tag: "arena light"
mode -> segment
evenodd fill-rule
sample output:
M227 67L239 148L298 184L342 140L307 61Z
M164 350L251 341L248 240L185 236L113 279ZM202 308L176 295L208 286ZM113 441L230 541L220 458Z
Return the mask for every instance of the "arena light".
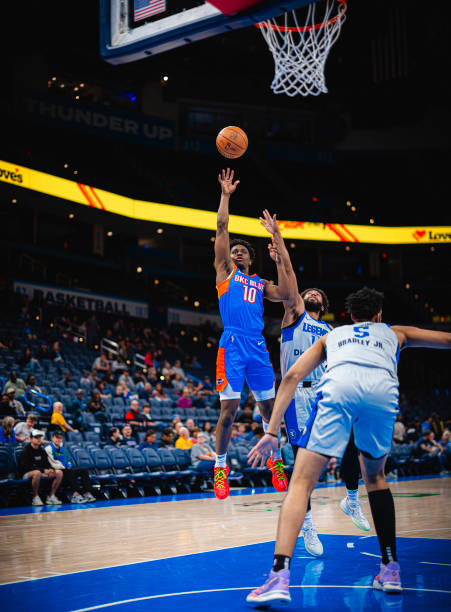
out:
M107 234L108 237L112 237L113 236L113 232L112 231L108 231Z
M13 198L15 199L12 199L12 203L15 204L17 203L17 199Z
M351 206L351 211L355 212L356 211L356 207L355 206Z
M163 228L158 228L157 231L158 234L162 234L164 232Z
M68 216L69 220L70 218L71 220L75 218L75 217L74 213L70 213Z
M157 285L158 285L160 281L158 280L160 279L154 279L154 284Z
M351 206L351 202L349 201L347 201L346 204L349 208Z
M194 301L194 305L197 309L198 308L200 304L199 301L195 300L197 301Z
M350 251L350 246L348 245L346 245L345 249L346 251Z
M194 342L197 342L198 341L198 337L196 336L194 336L193 339Z
M290 243L290 248L294 249L296 247L295 243Z
M185 331L183 330L182 329L180 333L183 337L185 335Z
M66 168L68 168L68 164L66 162L64 165L64 168L68 169Z
M372 218L369 220L370 224L374 224L374 219Z
M405 286L405 287L407 290L410 289L410 283L406 283Z
M188 301L189 299L189 297L188 296L184 296L183 300L184 298L184 301Z
M211 238L210 236L210 240L213 244L214 243L216 239L213 235Z
M142 273L143 270L141 266L139 266L136 268L136 272L139 274Z
M431 246L430 249L431 252L434 252L435 251L435 247L433 246Z

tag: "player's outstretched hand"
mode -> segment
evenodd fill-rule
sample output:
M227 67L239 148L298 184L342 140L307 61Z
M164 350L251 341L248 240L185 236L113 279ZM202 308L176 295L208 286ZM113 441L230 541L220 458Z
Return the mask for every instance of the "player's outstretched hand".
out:
M272 242L268 244L268 248L271 259L277 264L281 263L281 257L278 249L276 244L275 243L273 239Z
M280 231L278 227L276 217L276 213L272 216L266 208L263 212L263 217L259 217L260 222L263 227L273 236L276 234L280 234Z
M258 443L257 445L252 448L248 454L248 463L251 463L251 468L258 467L265 467L266 461L268 457L273 455L277 451L278 447L278 439L268 434L265 434Z
M218 180L221 186L222 194L226 195L230 195L234 193L237 186L240 182L239 180L233 181L234 175L234 171L227 168L226 170L222 169L222 171L218 176Z

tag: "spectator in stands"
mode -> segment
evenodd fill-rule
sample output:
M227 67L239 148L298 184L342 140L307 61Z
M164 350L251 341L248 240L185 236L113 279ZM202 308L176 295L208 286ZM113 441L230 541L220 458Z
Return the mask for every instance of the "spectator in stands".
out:
M52 350L50 354L50 358L55 362L63 362L65 361L64 356L60 348L60 346L59 341L55 341L52 346Z
M417 448L421 459L425 461L431 468L441 473L446 473L443 454L443 450L434 439L434 432L430 431L425 431L417 444Z
M97 374L97 370L93 369L90 372L89 376L89 380L91 388L95 388L101 381Z
M88 389L92 388L92 381L90 378L89 372L87 370L83 370L82 375L79 382L80 386L86 389Z
M195 424L193 419L192 418L188 418L186 421L185 425L189 431L190 432L190 436L192 436L193 433L195 428Z
M56 496L56 492L63 478L63 474L61 470L54 470L50 465L47 454L42 447L44 436L44 432L34 429L31 432L29 445L27 444L18 458L18 464L19 472L24 479L30 479L33 493L32 505L42 507L43 503L39 495L39 487L42 474L44 474L52 481L50 493L46 500L47 505L58 505L62 503Z
M419 438L419 434L416 426L414 422L410 421L407 425L406 434L406 442L409 443L413 442L417 442Z
M22 403L15 399L15 392L14 387L6 386L6 393L8 397L10 406L13 412L13 416L18 417L24 417L26 413L22 404Z
M216 459L216 455L207 442L203 432L199 432L197 438L196 444L194 444L191 450L191 460L193 467L197 470L204 472L213 472L214 465Z
M264 430L262 426L258 424L256 424L252 431L252 435L253 436L247 437L248 440L253 446L257 444L264 434Z
M111 367L113 374L115 374L119 372L123 372L128 369L122 356L121 355L117 355L115 359L112 362Z
M421 433L422 435L426 432L432 431L431 422L432 422L432 418L433 417L429 416L421 423Z
M213 429L211 424L210 421L205 421L202 428L207 443L209 443L214 440L213 433Z
M105 406L102 402L99 393L93 392L91 396L91 399L87 407L87 411L95 415L96 419L102 422L106 422L106 410Z
M180 436L180 431L182 427L183 429L183 424L180 420L178 416L177 418L179 419L175 424L173 428L173 431L176 438Z
M9 378L5 384L5 389L13 388L16 398L23 396L27 388L24 380L17 377L17 373L15 371L11 371Z
M61 429L51 431L51 442L45 449L51 467L56 470L62 470L63 474L62 486L67 485L72 493L71 499L71 503L76 504L91 502L95 502L96 500L93 494L93 489L91 480L87 469L79 468L74 468L68 454L62 445L63 441L63 433ZM79 491L79 487L77 481L79 477L84 491L84 497Z
M172 384L172 388L177 392L182 392L185 386L185 384L183 378L181 374L176 374L171 384Z
M237 424L233 423L232 428L230 440L231 443L237 443L241 441L242 439L239 434Z
M63 415L63 404L60 402L53 402L53 411L51 419L51 425L61 428L65 432L69 431L72 432L78 432L78 429L75 429L68 423ZM54 429L55 427L51 428Z
M72 401L70 408L71 414L76 415L85 412L87 408L87 403L84 399L84 393L83 389L79 388L75 393L75 397Z
M122 435L118 427L111 427L109 431L109 435L107 441L106 440L106 445L110 446L119 447L123 445L123 441Z
M395 443L401 444L405 442L406 428L402 420L402 414L398 412L394 425L393 438Z
M438 414L434 412L431 416L430 429L434 432L435 436L435 438L439 440L441 437L444 430L444 425L440 418Z
M25 347L21 357L20 356L19 363L22 368L29 368L33 370L40 368L39 361L33 355L29 346Z
M127 369L123 371L123 372L119 377L118 382L126 385L130 390L136 390L136 386L132 378L128 369Z
M203 381L203 389L204 393L208 393L209 394L213 392L213 386L211 380L209 376L204 376Z
M201 369L202 367L202 366L198 360L197 356L195 355L193 355L191 366L193 368L197 369Z
M175 443L175 447L178 448L185 450L187 449L191 449L193 445L193 442L190 438L190 434L187 428L185 427L181 427L179 431L179 437L176 441ZM10 417L5 417L8 418Z
M36 380L34 374L29 374L26 380L26 382L27 390L31 389L31 390L36 392L38 393L42 393L42 389L36 385Z
M177 408L187 409L188 408L192 408L193 404L193 403L189 395L189 392L188 387L184 387L182 394L179 398L177 402Z
M99 382L99 383L94 391L98 393L99 393L101 400L107 399L112 397L112 391L105 380Z
M127 424L122 427L122 444L127 446L134 447L138 445L137 440L134 435L133 432L132 427L128 424Z
M48 360L51 359L51 354L49 350L48 346L46 342L42 342L37 356L40 361L44 360Z
M155 450L158 450L158 444L156 441L156 432L153 430L149 429L146 433L143 441L139 446L139 450L142 450L144 448L151 448Z
M253 418L252 411L251 407L247 405L247 407L245 404L242 414L237 418L237 422L242 423L249 425L253 422Z
M165 392L160 382L158 382L155 386L155 388L152 393L153 400L154 399L155 399L159 401L167 401L168 397Z
M14 427L15 419L10 416L5 416L1 422L0 433L0 444L17 444L18 442L15 434Z
M444 466L448 471L450 469L451 457L451 433L449 430L445 429L439 442L439 445L442 450L443 462Z
M172 429L168 427L164 429L163 429L161 433L161 438L159 444L159 448L168 448L172 449L174 448L173 443L173 439L174 435Z
M173 373L177 375L178 374L183 378L185 377L185 373L180 360L176 360L173 367L172 368Z
M338 468L338 463L336 457L331 457L328 463L326 468L325 479L327 483L334 484L338 482L340 478Z
M92 367L92 369L96 369L98 373L99 372L104 373L109 371L110 369L110 364L108 360L105 352L102 352L94 361Z
M168 375L172 375L174 374L174 370L172 370L170 362L166 360L165 362L164 360L163 366L161 369L161 374L164 376Z
M142 427L143 421L140 409L139 400L132 400L130 404L129 410L125 414L125 421L130 425L139 429Z
M165 376L164 374L164 380L162 381L162 385L164 389L173 389L172 383L172 379L170 374L166 374Z
M69 388L70 384L72 381L72 375L70 371L68 370L66 370L63 377L61 381L61 384L65 386L63 387Z
M155 424L152 419L151 413L150 406L149 404L143 404L142 409L142 423L145 428L149 427L150 426L154 426Z
M29 413L26 418L25 422L21 421L15 425L14 430L17 439L19 443L28 443L30 440L31 431L36 427L37 421L37 415L33 413Z
M139 398L142 399L149 400L151 396L152 388L151 384L148 381L145 376L142 372L137 372L135 378L135 383Z
M16 416L16 412L14 408L11 405L9 397L5 392L1 397L0 406L0 418L6 416Z

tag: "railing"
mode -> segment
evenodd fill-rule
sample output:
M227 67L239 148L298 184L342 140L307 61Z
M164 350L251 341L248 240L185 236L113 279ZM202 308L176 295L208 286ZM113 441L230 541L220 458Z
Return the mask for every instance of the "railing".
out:
M25 393L24 398L25 403L33 409L38 411L42 413L47 413L51 412L52 408L52 401L50 397L32 389L28 389ZM37 402L42 399L48 405L41 405Z
M116 342L107 338L102 338L100 345L100 351L106 353L110 352L111 353L116 357L121 354L120 353L119 348L119 344Z
M145 356L138 353L134 355L134 359L133 364L134 362L134 367L142 370L146 370L147 366L145 362Z

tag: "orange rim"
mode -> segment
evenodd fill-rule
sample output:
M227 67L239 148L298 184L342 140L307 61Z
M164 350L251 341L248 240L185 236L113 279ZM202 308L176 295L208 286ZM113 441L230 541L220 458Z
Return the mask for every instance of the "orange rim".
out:
M347 0L336 0L342 5L340 11L336 16L325 22L308 26L299 27L293 26L279 26L279 25L267 22L262 22L254 25L255 27L262 28L270 28L277 31L284 32L292 31L293 32L304 32L314 30L318 30L322 28L333 24L337 22L343 16L346 11L347 7Z

